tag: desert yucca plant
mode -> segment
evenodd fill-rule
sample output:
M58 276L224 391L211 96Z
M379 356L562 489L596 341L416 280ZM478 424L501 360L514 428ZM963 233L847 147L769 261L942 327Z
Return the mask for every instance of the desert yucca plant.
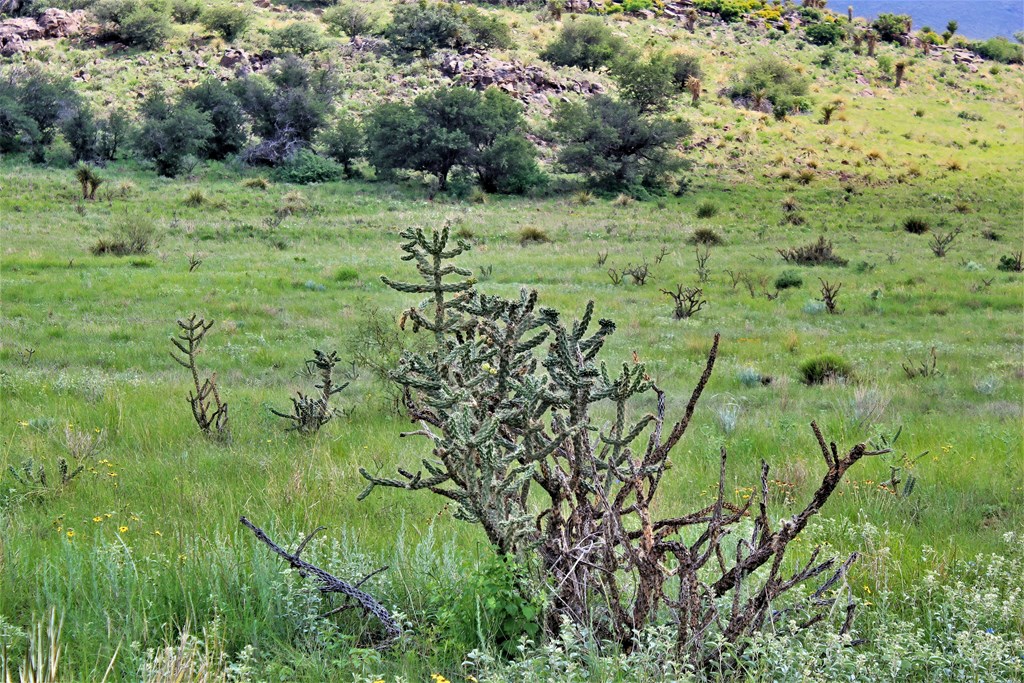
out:
M184 205L191 207L199 207L207 203L208 199L202 189L196 188L189 192L184 200Z
M695 107L698 106L703 86L701 79L692 75L686 79L685 87L691 96L691 105Z
M83 200L94 200L96 192L99 186L103 184L104 180L97 174L96 170L87 164L80 164L75 171L76 180L80 183Z

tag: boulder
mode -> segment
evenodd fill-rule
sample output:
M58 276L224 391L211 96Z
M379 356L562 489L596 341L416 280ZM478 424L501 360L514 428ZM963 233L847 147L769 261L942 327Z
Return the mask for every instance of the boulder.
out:
M0 39L8 38L14 36L20 37L23 40L37 40L44 37L43 29L39 25L34 19L22 17L5 20L0 23Z
M37 20L38 25L46 38L60 38L72 36L81 32L85 17L85 12L81 10L70 12L55 8L50 8L43 11Z
M0 56L6 57L10 57L22 52L27 52L31 49L20 36L16 34L10 35L0 35Z

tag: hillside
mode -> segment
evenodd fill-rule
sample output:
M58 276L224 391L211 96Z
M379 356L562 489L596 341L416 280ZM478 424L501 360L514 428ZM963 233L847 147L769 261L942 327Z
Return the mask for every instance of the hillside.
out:
M1024 236L1024 70L1011 43L984 44L819 11L748 0L549 6L151 2L105 0L52 10L0 0L0 71L0 425L0 674L16 679L31 652L61 653L50 680L387 681L1015 681L1024 676L1024 505L1024 281L1020 257ZM191 369L172 342L191 315L213 322ZM323 592L304 560L355 586L361 607L325 615L346 602ZM284 549L278 557L238 519L243 516ZM588 36L558 53L568 29ZM335 30L364 19L353 38ZM391 28L405 11L414 29Z

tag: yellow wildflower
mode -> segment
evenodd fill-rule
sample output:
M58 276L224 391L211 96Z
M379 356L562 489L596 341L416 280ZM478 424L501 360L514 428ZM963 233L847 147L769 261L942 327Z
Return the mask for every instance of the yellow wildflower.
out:
M103 517L101 516L97 516L93 518L94 523L98 523L103 521Z
M68 530L66 534L69 539L73 538L75 534L74 530Z
M129 527L125 526L120 526L119 528L119 532L121 533L125 533L129 531Z

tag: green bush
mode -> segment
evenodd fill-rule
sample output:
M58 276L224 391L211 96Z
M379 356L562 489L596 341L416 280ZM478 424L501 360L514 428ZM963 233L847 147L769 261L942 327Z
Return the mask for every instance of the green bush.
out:
M882 13L872 22L872 26L875 30L881 40L885 41L894 42L901 36L906 33L910 24L911 17L907 15L898 15L890 13Z
M903 227L906 232L918 235L928 232L931 226L927 219L919 217L907 217L903 222Z
M173 32L170 17L165 4L156 0L148 2L141 0L101 0L92 7L92 12L99 24L101 33L107 40L115 40L128 45L152 51L162 46Z
M52 143L62 117L67 112L76 110L81 106L81 99L74 89L70 78L62 76L51 76L35 65L24 69L16 69L0 74L0 151L17 151L28 145L32 149L33 160L40 162L44 160L46 147Z
M635 53L627 52L614 62L612 71L623 97L633 103L643 112L662 110L666 108L672 98L685 90L689 77L700 78L702 74L699 61L696 56L684 53L655 53L645 60Z
M611 29L600 19L593 16L569 21L564 24L557 38L540 53L541 58L553 64L561 66L572 66L592 70L611 63L622 54L624 47L623 40L613 35Z
M135 148L141 157L155 163L157 174L174 177L187 168L190 158L194 159L203 152L209 139L214 135L214 128L207 113L200 111L196 105L185 102L171 103L161 90L155 90L141 106L141 125L135 140Z
M710 218L716 216L719 212L719 207L713 202L705 200L700 203L696 208L696 216L699 218Z
M344 171L343 166L331 159L320 156L307 149L302 149L295 154L291 160L278 167L275 172L275 179L281 182L300 184L306 184L330 182L339 180L342 176Z
M354 173L353 162L365 154L365 136L360 124L350 119L341 119L334 127L321 134L319 141L325 155L342 165L345 177L352 177Z
M818 46L834 45L841 41L844 35L844 30L840 25L835 23L826 21L821 23L814 24L808 27L805 33L809 42Z
M1024 46L1011 42L1003 37L996 37L988 40L975 42L970 44L969 49L983 58L1009 64L1019 64L1024 62Z
M685 122L643 116L639 109L630 103L615 100L605 95L596 95L581 103L570 102L561 104L555 112L554 131L562 143L558 161L567 171L584 175L592 185L610 191L625 191L635 194L643 190L663 187L668 174L679 169L682 163L675 153L677 143L692 132Z
M252 16L249 10L225 4L209 7L201 16L200 21L206 29L218 34L227 41L233 41L244 33L251 21Z
M426 57L441 49L449 49L462 51L472 47L488 48L506 48L512 45L511 30L499 17L484 13L474 7L443 3L406 4L395 7L392 21L385 31L385 35L398 53L407 57Z
M182 102L194 105L199 111L208 115L213 132L202 152L207 159L223 159L230 155L237 153L244 147L248 139L245 113L237 96L224 84L218 79L211 78L194 87L184 90L181 96Z
M202 0L172 0L171 7L171 16L176 23L185 24L196 22L202 14L204 6Z
M493 87L482 94L464 87L454 87L421 95L411 104L388 103L380 106L372 112L367 123L367 157L379 172L387 174L400 169L420 171L436 176L441 189L448 189L449 173L458 168L474 172L484 190L499 192L521 192L543 179L536 164L534 147L522 135L522 105Z
M746 14L762 8L765 4L760 0L695 0L694 7L699 10L707 12L716 13L724 20L729 22L736 21Z
M762 58L747 67L729 91L730 97L734 100L740 100L745 107L757 109L765 102L770 103L777 118L781 118L792 111L803 111L810 108L810 101L807 97L809 86L808 81L786 62L776 57L771 56Z
M775 289L779 290L783 290L791 288L798 288L803 286L803 281L802 277L798 272L790 270L783 271L775 280L774 285Z
M320 18L328 28L329 32L335 35L344 35L352 38L373 33L377 22L377 17L370 8L361 3L343 3L326 9Z
M799 370L802 380L809 385L815 385L822 384L828 381L839 381L847 379L852 375L851 367L847 361L834 354L824 354L819 356L809 358L800 363Z
M326 42L319 26L305 22L292 22L286 26L271 32L269 42L271 49L283 53L294 53L302 56L322 50L326 47Z

